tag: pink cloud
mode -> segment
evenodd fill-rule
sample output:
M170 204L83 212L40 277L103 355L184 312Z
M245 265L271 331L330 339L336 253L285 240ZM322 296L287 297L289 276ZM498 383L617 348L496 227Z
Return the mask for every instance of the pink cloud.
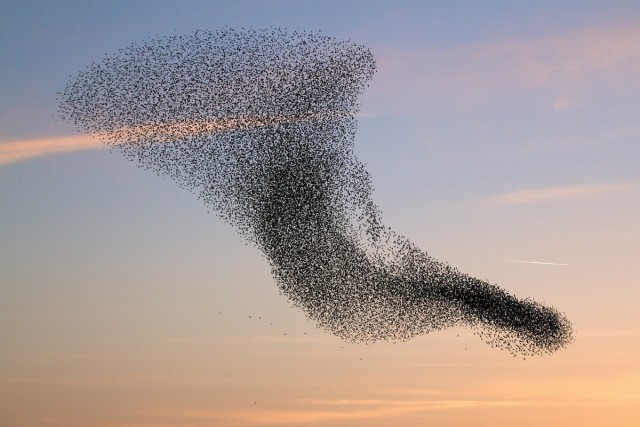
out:
M86 150L102 148L103 144L96 138L86 135L55 137L36 139L12 141L0 144L0 165L23 161L32 158L48 155L59 154L82 150Z
M526 204L559 201L591 200L598 199L615 194L620 194L638 190L639 186L635 184L622 183L620 184L580 185L572 186L520 190L513 192L497 195L489 199L490 202L505 204Z
M462 45L448 50L426 49L377 49L378 67L379 71L372 85L384 98L391 92L399 94L400 102L412 104L398 107L463 108L515 96L528 96L546 101L551 109L562 111L588 105L594 92L603 91L608 96L627 97L631 94L640 94L640 82L637 78L640 71L640 28L634 26L618 28L590 28L577 30L560 35L524 40L510 40L481 44Z
M81 135L57 137L12 141L0 143L0 165L23 161L31 158L49 155L67 153L75 151L103 148L106 142L114 145L123 140L130 141L140 138L152 138L158 142L169 142L192 135L226 131L236 129L261 127L281 123L289 123L297 121L311 121L338 117L341 113L320 113L296 116L270 116L235 118L201 121L187 121L164 124L154 124L142 125L135 127L118 129L112 132L99 134L95 136L87 135Z

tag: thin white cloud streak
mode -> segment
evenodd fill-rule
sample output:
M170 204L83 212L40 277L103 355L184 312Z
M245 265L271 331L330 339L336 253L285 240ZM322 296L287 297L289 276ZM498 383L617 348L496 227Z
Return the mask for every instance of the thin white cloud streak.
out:
M562 201L576 201L595 200L617 194L623 194L637 191L639 187L637 184L625 183L617 184L581 185L572 186L532 189L521 190L498 195L491 197L488 201L492 203L507 204L527 204Z
M563 266L567 266L570 264L563 263L545 262L539 261L535 261L515 260L502 260L500 261L511 263L518 263L529 264L542 265Z
M632 338L640 338L640 331L636 330L629 331L629 330L624 331L612 330L607 330L603 331L580 332L580 338L603 338L601 337L610 338L619 338L623 339Z
M401 96L393 97L401 103L398 107L413 110L417 108L468 108L515 96L526 96L530 103L532 98L544 100L551 110L562 111L595 104L599 95L635 100L640 92L640 81L636 78L640 72L640 29L636 25L627 27L585 28L560 35L524 40L510 40L459 46L447 50L427 49L377 49L379 74L372 85L387 99L390 92Z

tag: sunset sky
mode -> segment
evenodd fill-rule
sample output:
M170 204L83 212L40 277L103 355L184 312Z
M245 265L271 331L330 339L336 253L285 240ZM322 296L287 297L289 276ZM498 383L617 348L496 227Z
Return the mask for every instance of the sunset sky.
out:
M68 426L97 427L242 426L474 426L637 426L640 413L640 1L270 1L70 1L0 0L0 425L13 427ZM568 316L575 329L575 342L555 354L523 358L488 346L471 329L455 328L396 343L349 344L317 327L279 293L266 259L191 193L147 171L57 118L56 94L85 66L138 40L222 27L309 29L367 46L376 58L377 72L362 97L355 151L371 174L384 222L433 256L473 276L495 283L517 296L550 304Z

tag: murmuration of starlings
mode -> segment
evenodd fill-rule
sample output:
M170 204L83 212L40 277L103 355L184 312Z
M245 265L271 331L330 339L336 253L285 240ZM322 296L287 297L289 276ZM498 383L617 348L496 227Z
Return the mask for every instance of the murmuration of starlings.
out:
M572 323L554 308L529 299L519 299L494 284L470 276L434 258L380 221L380 210L372 200L371 177L353 152L359 107L358 98L376 71L375 59L366 47L313 32L269 28L261 30L225 28L213 31L197 31L188 35L156 38L130 45L93 63L73 77L58 95L59 114L79 131L93 134L140 166L172 179L192 192L266 256L280 292L320 327L348 341L369 343L381 340L403 340L453 326L467 326L488 343L517 355L553 353L572 341Z

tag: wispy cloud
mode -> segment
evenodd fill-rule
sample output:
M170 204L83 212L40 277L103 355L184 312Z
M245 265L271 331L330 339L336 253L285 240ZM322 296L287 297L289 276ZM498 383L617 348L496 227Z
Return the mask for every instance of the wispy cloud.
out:
M562 263L548 262L536 261L516 260L502 260L500 261L511 263L520 263L527 264L542 265L563 266L567 266L570 264Z
M213 120L185 121L162 124L150 124L118 129L93 135L81 134L81 135L19 140L0 143L0 165L27 160L31 158L77 151L102 148L107 143L114 145L124 141L131 142L145 138L152 139L156 142L166 143L191 136L241 129L256 128L277 124L323 120L333 120L345 117L343 112L324 112L320 113L290 116L268 116L229 118Z
M593 200L616 194L622 194L636 191L640 188L637 184L627 183L619 183L616 184L580 185L572 186L556 187L521 190L498 195L490 198L489 202L505 204L527 204L560 201L568 201Z
M20 140L0 143L0 165L23 161L31 158L49 155L67 153L82 150L88 150L102 148L103 144L96 138L86 135L78 135L74 136L66 136L24 140Z
M441 400L437 401L417 400L365 400L352 399L346 400L324 399L310 399L298 401L298 408L261 409L257 407L252 411L227 409L223 410L189 409L157 409L141 412L137 415L156 417L181 419L196 423L201 422L215 423L217 425L269 426L276 425L324 425L339 422L373 419L395 418L405 414L445 410L451 410L473 408L521 406L531 404L523 401L503 400ZM258 406L263 402L257 402Z
M384 97L388 97L390 92L400 94L404 104L412 110L418 107L442 109L447 107L464 108L487 104L493 101L504 102L505 97L526 96L530 104L532 97L547 103L551 110L564 111L592 104L602 95L627 99L640 93L640 85L636 76L640 73L640 30L637 26L583 28L562 34L528 39L516 39L463 45L444 50L423 48L413 50L393 48L388 50L378 49L379 75L373 83Z

